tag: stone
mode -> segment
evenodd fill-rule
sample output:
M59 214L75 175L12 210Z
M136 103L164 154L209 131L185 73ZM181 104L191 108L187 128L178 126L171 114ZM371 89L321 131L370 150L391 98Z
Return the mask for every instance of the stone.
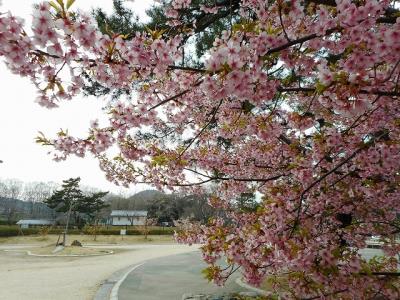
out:
M82 245L78 240L74 240L71 244L71 246L82 247Z

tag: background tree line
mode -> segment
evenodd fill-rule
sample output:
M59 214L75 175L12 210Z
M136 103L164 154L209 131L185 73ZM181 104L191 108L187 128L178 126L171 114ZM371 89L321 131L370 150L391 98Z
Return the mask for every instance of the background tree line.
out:
M161 225L166 222L170 223L174 220L188 218L205 223L211 217L222 214L223 213L211 208L208 204L209 194L196 195L168 194L153 190L145 190L133 195L127 195L112 193L105 194L102 198L107 205L99 209L96 213L97 220L106 221L112 210L147 210L149 218L156 219L157 223ZM0 179L0 222L12 224L21 219L55 219L60 221L60 223L64 223L66 210L61 207L54 206L48 203L44 203L62 186L54 182L25 182L15 179ZM75 225L87 222L94 222L94 217L92 213L84 220L80 214L76 212L72 214L72 223ZM91 195L102 192L99 189L82 185L80 188L82 195ZM254 199L250 201L247 195L246 205L242 200L238 200L238 205L242 207L255 205ZM79 210L83 213L88 213L87 209L82 204ZM247 204L249 200L252 204Z

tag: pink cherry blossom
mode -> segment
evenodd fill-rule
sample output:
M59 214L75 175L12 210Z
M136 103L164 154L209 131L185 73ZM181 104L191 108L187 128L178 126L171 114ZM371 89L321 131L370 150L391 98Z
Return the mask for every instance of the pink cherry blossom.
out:
M55 138L38 137L38 142L52 146L54 159L63 160L72 155L83 157L89 153L97 158L109 181L126 186L137 183L149 183L158 188L190 193L203 193L205 185L213 183L213 191L208 203L225 216L212 218L207 224L184 222L180 224L183 230L176 234L177 241L191 244L200 243L204 260L208 263L207 276L217 284L223 284L233 271L241 272L245 280L256 285L283 275L287 283L273 282L273 290L285 299L369 299L377 294L386 299L399 299L399 281L396 275L398 260L395 255L400 250L395 238L399 230L396 214L400 211L399 190L400 149L399 136L400 21L397 1L349 1L263 1L241 0L236 11L240 21L216 37L211 48L204 56L204 68L182 65L182 50L196 27L174 36L135 33L129 40L118 34L104 35L95 28L93 20L83 14L72 17L69 11L57 15L47 3L41 4L33 11L32 31L24 30L23 21L10 13L0 14L0 55L12 73L29 78L38 89L37 103L48 108L55 108L83 91L85 74L111 91L125 89L133 95L106 105L108 121L103 127L93 121L87 137L74 137L61 130ZM166 16L181 29L186 11L191 8L208 17L216 16L222 7L217 4L201 6L185 0L167 2ZM386 256L370 263L358 253L370 235L380 235ZM256 192L262 196L253 210L240 206L240 196ZM219 258L226 258L230 268L222 269ZM115 148L120 150L116 157L111 154Z

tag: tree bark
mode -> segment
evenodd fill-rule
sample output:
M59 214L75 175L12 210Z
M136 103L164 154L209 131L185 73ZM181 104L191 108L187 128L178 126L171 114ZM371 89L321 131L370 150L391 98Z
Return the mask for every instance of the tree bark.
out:
M66 244L66 236L68 232L69 222L72 209L72 203L71 203L69 208L67 216L67 220L65 229L63 237L63 245L65 248Z

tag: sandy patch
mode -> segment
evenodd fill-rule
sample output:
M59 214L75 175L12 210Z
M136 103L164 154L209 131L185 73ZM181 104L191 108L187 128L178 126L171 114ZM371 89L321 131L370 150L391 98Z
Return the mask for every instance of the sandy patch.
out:
M153 258L188 252L197 250L197 248L184 245L171 244L169 245L138 245L115 246L116 249L122 249L126 251L118 251L112 255L87 257L36 257L28 256L22 252L10 252L0 251L0 278L3 278L0 282L0 299L19 299L17 300L32 299L50 300L58 299L92 299L101 283L109 277L116 271L128 266L136 264L144 261ZM2 245L2 249L7 248Z

